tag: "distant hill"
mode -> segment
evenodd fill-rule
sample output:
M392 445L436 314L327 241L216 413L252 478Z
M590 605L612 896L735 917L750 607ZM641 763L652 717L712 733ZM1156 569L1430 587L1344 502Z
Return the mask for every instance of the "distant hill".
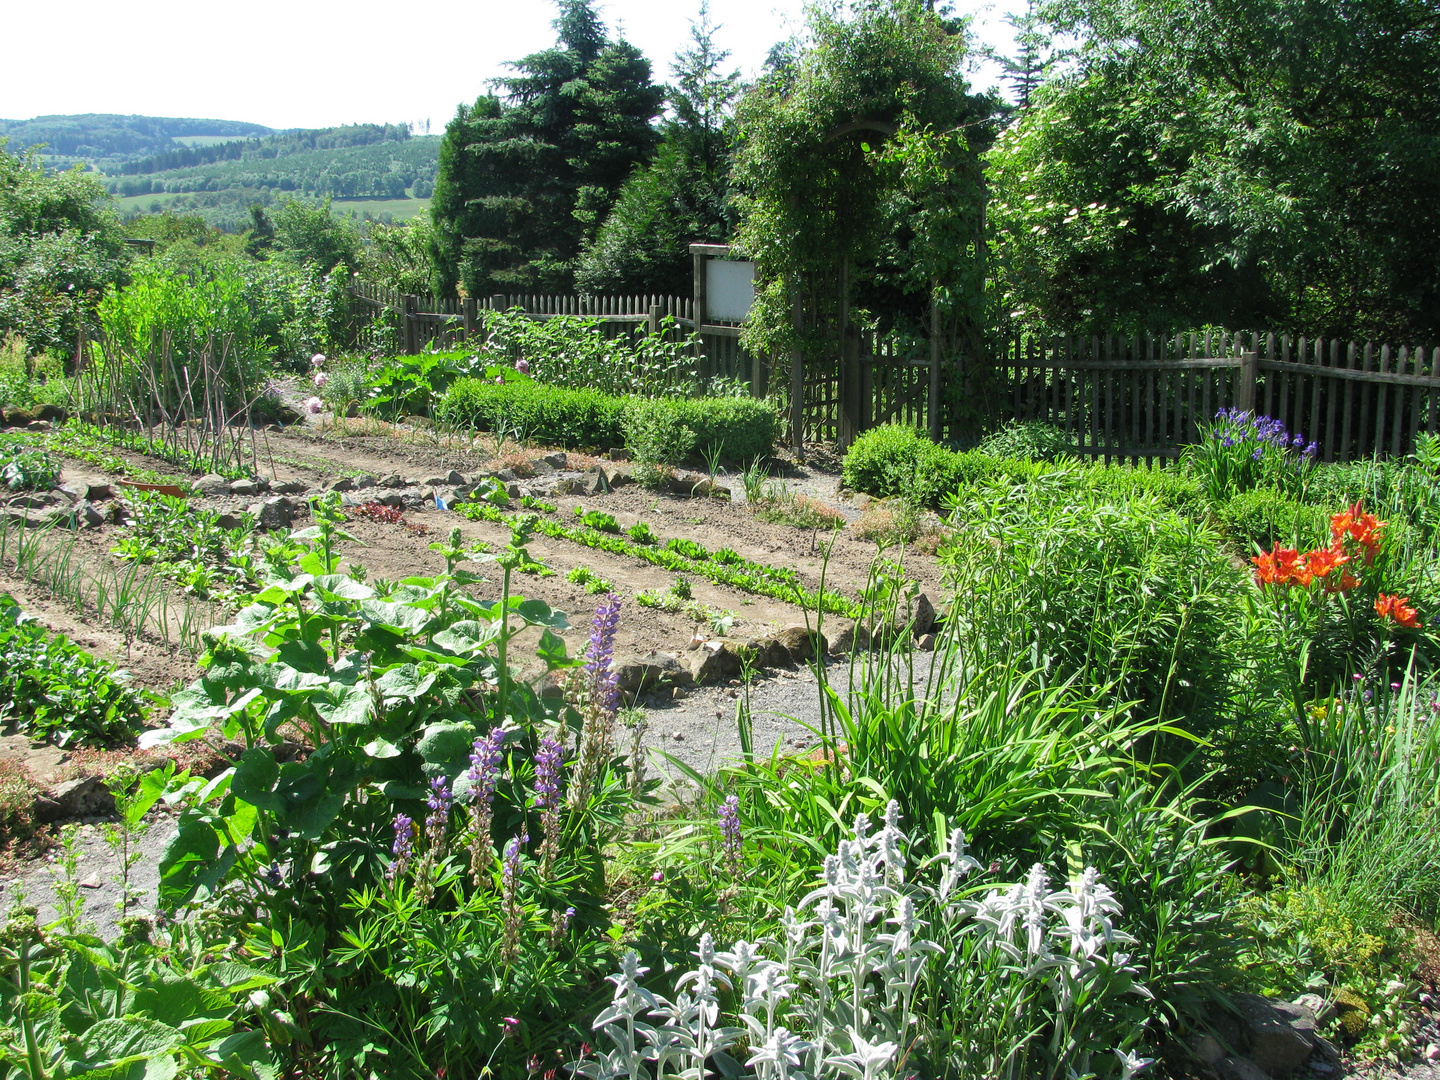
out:
M275 129L252 123L212 119L156 117L112 114L45 115L26 120L0 120L0 137L8 137L11 152L43 144L42 155L50 166L65 167L81 162L107 172L117 170L123 163L163 153L183 143L216 143L234 139L253 138L276 134Z
M24 121L0 120L0 137L9 136L11 152L43 143L45 164L62 169L80 163L102 172L126 219L164 210L199 213L210 225L235 232L251 226L250 205L269 206L279 198L334 199L335 211L384 220L405 220L429 204L438 162L439 136L412 137L406 124L358 124L327 128L278 131L261 125L219 120L88 114L38 117Z

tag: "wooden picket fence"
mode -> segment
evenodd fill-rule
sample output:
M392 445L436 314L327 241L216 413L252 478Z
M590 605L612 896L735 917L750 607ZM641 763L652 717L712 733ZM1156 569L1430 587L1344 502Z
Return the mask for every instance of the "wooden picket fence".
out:
M459 300L407 294L357 280L350 288L352 325L356 341L373 350L412 355L431 347L458 345L483 332L482 312L518 309L537 321L559 317L587 318L597 322L599 332L609 337L662 332L664 320L671 317L683 332L695 331L694 302L691 298L651 295L611 296L504 294ZM725 377L746 382L757 397L766 394L767 371L763 364L740 348L740 326L704 322L700 327L700 348L696 360L696 373L702 378Z
M1015 339L999 348L993 362L989 411L995 419L1042 420L1072 434L1078 454L1112 460L1155 461L1178 456L1183 445L1199 440L1200 428L1226 407L1249 410L1281 420L1290 432L1316 443L1321 461L1344 461L1375 455L1401 455L1413 450L1418 432L1435 433L1440 414L1440 349L1221 330L1170 337Z

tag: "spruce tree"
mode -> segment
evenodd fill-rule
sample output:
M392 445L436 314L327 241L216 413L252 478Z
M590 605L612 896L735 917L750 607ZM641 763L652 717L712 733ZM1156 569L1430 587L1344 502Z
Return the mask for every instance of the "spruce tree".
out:
M589 0L559 0L556 46L516 62L514 75L497 81L498 107L474 108L451 124L443 143L432 212L436 224L437 284L447 294L461 281L470 295L531 290L570 292L577 258L594 236L625 180L653 151L659 136L652 125L663 102L663 89L652 84L649 60L627 42L610 40Z
M594 241L584 254L575 280L581 291L599 294L634 292L686 295L691 289L692 266L688 245L693 242L724 242L733 225L728 196L730 120L740 88L739 71L726 71L729 52L717 48L713 38L718 27L710 22L707 4L703 3L691 28L691 47L677 54L672 65L676 82L669 92L671 115L663 126L663 137L655 160L629 178Z

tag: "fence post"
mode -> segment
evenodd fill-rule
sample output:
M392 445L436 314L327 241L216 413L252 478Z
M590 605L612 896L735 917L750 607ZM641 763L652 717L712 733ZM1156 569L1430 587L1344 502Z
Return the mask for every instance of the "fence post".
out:
M504 294L492 294L490 301L491 310L498 312L506 310L508 306L507 301L507 296Z
M464 332L467 341L474 335L478 328L478 303L474 297L465 297L462 302L462 312Z
M708 256L697 251L692 253L693 263L693 308L695 353L697 373L703 379L708 379L709 373L705 357L702 333L703 325L707 320L707 270Z
M648 306L646 329L647 334L653 335L659 332L663 309L661 305L653 304Z
M407 355L415 355L419 354L418 333L418 321L414 317L418 309L418 297L413 294L404 294L402 305L402 329L403 353Z
M804 354L798 344L791 351L791 446L796 457L803 460L804 452L803 427L804 423ZM793 300L792 315L792 324L797 340L803 331L803 298L797 290Z
M929 350L929 381L927 391L927 406L929 431L932 441L939 442L942 434L942 419L940 413L940 371L942 350L940 338L940 317L939 308L934 296L938 284L932 290L930 317Z
M842 452L848 448L863 429L862 425L860 340L853 326L847 326L842 339L839 386L840 408L838 431L838 449Z
M1259 353L1254 351L1244 351L1241 355L1241 362L1237 378L1234 408L1240 411L1254 412L1256 407L1257 388L1259 373L1258 365Z

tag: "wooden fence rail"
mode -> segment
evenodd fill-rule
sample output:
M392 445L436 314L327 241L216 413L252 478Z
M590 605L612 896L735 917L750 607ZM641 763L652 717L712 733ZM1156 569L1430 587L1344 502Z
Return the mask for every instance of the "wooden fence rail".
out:
M1374 455L1400 455L1413 450L1418 432L1435 433L1440 410L1440 348L1414 348L1280 335L1215 331L1168 337L1030 339L1009 341L996 355L990 413L1000 418L1047 421L1072 434L1079 454L1114 459L1156 460L1178 456L1181 447L1200 438L1200 428L1224 408L1248 409L1280 420L1290 432L1315 443L1321 461L1343 461Z

